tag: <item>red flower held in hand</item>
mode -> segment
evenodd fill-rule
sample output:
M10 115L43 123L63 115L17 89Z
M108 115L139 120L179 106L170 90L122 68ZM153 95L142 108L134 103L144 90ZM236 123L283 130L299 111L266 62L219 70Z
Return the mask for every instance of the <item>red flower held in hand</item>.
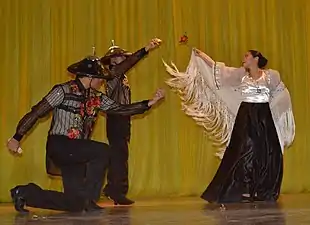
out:
M188 41L188 35L187 37L186 33L180 37L179 43L182 44L186 44Z

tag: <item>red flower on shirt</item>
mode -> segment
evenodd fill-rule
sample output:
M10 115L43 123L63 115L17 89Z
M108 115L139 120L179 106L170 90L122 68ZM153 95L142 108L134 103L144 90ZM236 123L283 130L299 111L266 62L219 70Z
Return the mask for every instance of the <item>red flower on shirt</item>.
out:
M81 117L84 117L85 113L84 112L84 105L85 104L81 103L80 112Z
M71 84L70 87L72 91L73 92L77 92L79 89L77 85L75 84Z
M71 128L68 130L68 134L67 134L70 139L77 139L79 137L80 133L81 132L77 129L75 128Z
M94 115L96 110L97 109L99 108L101 103L100 98L101 97L95 96L97 97L93 97L87 101L85 105L86 105L86 114L89 116ZM80 113L80 114L83 118L85 115L85 108L84 104L81 104Z
M94 108L99 108L101 103L100 98L101 97L95 96L97 97L93 97L91 100L92 106L96 107Z

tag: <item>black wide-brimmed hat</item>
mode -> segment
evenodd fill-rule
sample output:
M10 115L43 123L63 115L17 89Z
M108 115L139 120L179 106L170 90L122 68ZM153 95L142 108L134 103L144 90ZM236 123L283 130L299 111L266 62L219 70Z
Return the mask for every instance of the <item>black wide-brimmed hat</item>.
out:
M107 79L111 77L111 73L109 69L103 66L99 58L95 56L88 56L80 61L75 63L71 65L67 68L68 72L69 72L76 75L80 77L86 77L103 79Z
M115 45L114 42L114 40L112 40L112 46L109 48L107 53L100 59L102 63L102 64L107 65L111 64L110 63L111 58L124 56L125 57L131 56L132 54L132 53Z

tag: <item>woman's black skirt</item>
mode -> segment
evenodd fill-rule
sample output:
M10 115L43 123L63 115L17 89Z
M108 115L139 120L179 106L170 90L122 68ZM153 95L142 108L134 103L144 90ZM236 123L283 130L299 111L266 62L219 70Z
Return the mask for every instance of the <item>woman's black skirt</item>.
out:
M244 195L250 196L250 200L267 201L276 201L279 197L283 173L283 155L270 109L269 103L248 103L242 102L238 111L231 137L230 142L226 150L220 165L213 179L201 197L208 202L224 203L233 202L240 202L244 200Z

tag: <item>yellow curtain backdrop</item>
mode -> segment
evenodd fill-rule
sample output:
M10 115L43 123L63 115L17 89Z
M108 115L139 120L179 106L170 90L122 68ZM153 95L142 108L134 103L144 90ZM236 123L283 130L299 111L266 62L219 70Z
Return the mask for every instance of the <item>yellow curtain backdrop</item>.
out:
M22 144L24 156L15 158L10 155L4 144L14 133L19 119L57 83L69 80L66 70L68 65L92 53L92 46L96 45L97 55L103 55L109 46L112 38L119 45L131 51L136 50L146 44L153 37L159 37L164 40L162 46L134 68L129 74L134 100L149 98L157 87L164 87L167 91L167 99L143 118L137 118L133 122L130 150L130 196L139 197L199 195L206 187L216 171L219 161L213 155L215 150L201 128L196 125L193 120L185 116L181 110L179 98L167 88L164 82L168 77L160 59L173 60L181 69L185 69L190 55L190 47L195 46L203 50L215 59L237 67L246 49L259 49L268 57L271 67L280 71L282 78L290 90L294 107L297 129L294 145L285 153L285 167L282 193L298 193L310 190L309 136L310 122L310 107L309 90L310 69L309 65L310 55L310 2L306 0L295 1L271 0L250 1L246 0L197 0L193 1L183 0L41 0L1 0L0 26L2 31L0 37L0 91L0 119L1 123L0 136L0 201L10 201L8 189L18 184L35 182L45 188L62 189L60 180L53 180L47 177L44 164L45 144L50 118L40 121L24 140ZM105 128L105 121L102 117L96 127L94 140L106 141ZM178 39L185 31L189 37L189 46L179 45Z

